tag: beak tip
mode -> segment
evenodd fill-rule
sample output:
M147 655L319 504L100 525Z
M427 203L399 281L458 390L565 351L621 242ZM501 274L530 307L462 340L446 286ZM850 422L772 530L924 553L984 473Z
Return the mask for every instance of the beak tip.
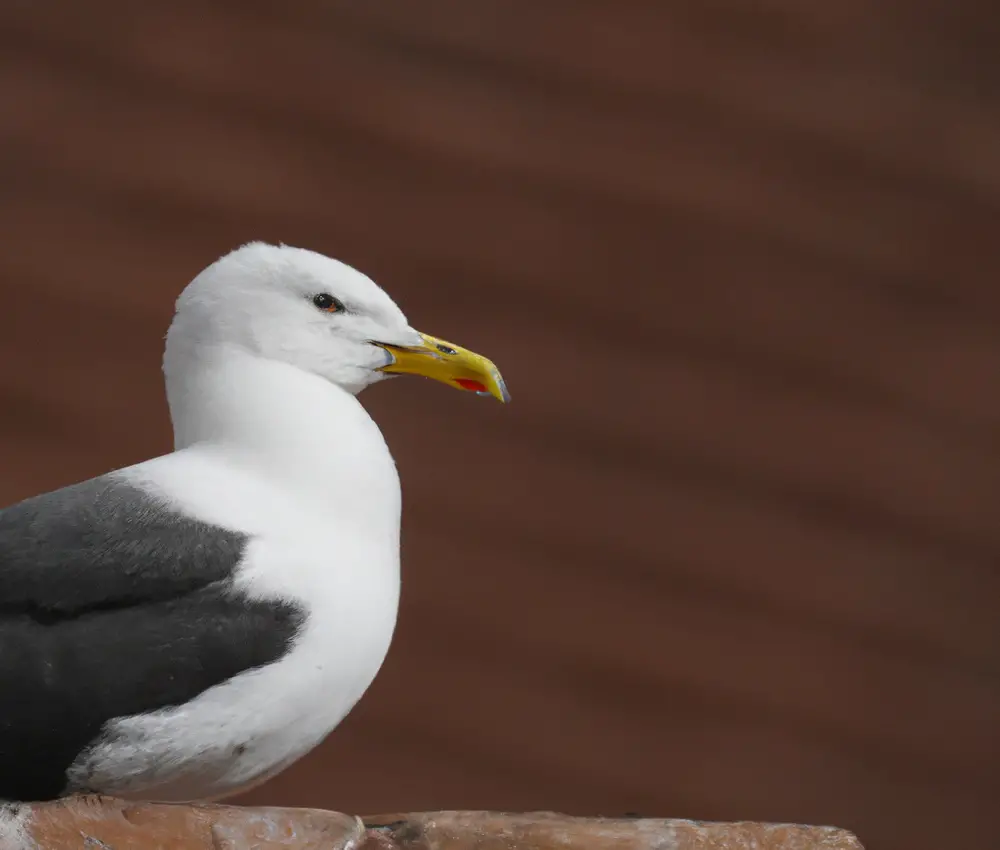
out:
M495 390L486 394L492 395L503 404L507 404L511 402L511 397L505 382L497 370L493 367L492 372L492 377L494 382Z

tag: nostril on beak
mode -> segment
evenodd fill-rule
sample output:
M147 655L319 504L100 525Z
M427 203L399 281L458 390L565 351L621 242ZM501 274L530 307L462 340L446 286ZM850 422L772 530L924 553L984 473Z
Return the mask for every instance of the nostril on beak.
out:
M439 351L447 355L453 355L458 354L456 350L442 344L437 344L436 347Z

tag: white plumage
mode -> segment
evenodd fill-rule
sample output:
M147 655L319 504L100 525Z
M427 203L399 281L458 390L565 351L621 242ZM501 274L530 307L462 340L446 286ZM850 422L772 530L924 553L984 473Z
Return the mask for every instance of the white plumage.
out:
M198 650L175 662L158 659L178 681L235 650L232 638L215 636L212 622L182 623L178 619L200 616L194 592L214 601L221 585L227 598L269 606L288 604L301 618L281 652L225 676L181 701L119 715L110 708L97 733L62 767L67 783L58 793L85 791L161 800L205 799L231 795L268 778L316 746L349 712L374 679L388 651L396 620L400 585L400 484L394 463L380 430L355 397L361 389L396 372L412 372L508 400L502 380L488 360L414 330L394 302L367 277L335 260L301 249L252 243L226 256L200 274L183 292L167 340L164 367L176 451L113 473L107 514L163 510L178 526L158 543L157 558L176 558L165 601L142 598L145 564L132 562L135 547L108 568L109 585L126 573L140 575L129 593L109 592L111 614L69 601L51 621L31 613L46 601L27 597L25 621L35 634L93 636L120 653L122 675L133 675L151 693L167 685L154 676L128 634L108 643L115 611L155 610L166 651L181 656L182 640L199 640ZM186 575L190 552L218 529L244 542L225 577ZM15 506L0 514L0 566L16 589L18 553L4 559L3 518L15 532L27 507ZM65 490L39 497L33 511L47 520L67 514ZM46 553L66 568L91 556L81 550L93 534L70 550ZM31 681L40 698L67 699L76 694ZM233 632L267 644L270 636L236 622ZM122 702L135 707L134 693L122 682ZM197 519L195 531L182 524Z

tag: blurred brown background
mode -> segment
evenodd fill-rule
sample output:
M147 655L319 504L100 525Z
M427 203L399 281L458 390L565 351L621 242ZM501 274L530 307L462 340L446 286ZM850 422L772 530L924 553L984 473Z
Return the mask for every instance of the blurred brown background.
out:
M364 396L397 456L404 484L404 602L396 641L384 671L363 702L324 747L247 799L360 811L476 807L832 823L857 830L872 850L996 847L1000 745L1000 61L997 5L906 0L539 0L62 2L7 0L0 7L0 404L0 494L3 504L169 450L171 440L158 368L163 335L179 288L215 257L253 237L311 247L352 262L382 282L419 326L495 358L514 394L509 408L419 381L393 381Z

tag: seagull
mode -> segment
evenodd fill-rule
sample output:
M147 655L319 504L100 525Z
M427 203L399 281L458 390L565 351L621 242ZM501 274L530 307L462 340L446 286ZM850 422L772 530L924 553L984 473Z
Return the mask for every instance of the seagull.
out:
M242 792L274 776L318 745L354 707L377 675L391 643L399 603L401 494L397 469L380 430L357 399L361 389L388 378L411 373L508 403L506 384L492 362L458 345L414 330L393 300L370 277L326 255L300 248L252 241L204 268L182 291L166 337L163 370L174 439L173 452L0 509L0 800L16 803L90 794L169 802L221 799Z

